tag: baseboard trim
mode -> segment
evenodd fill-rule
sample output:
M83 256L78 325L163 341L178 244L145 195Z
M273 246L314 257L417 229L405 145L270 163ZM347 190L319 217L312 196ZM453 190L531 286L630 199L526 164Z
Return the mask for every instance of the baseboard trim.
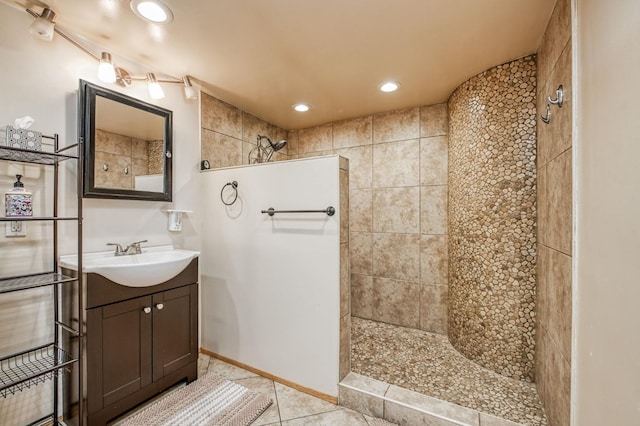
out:
M282 384L325 401L335 404L337 404L338 398L295 383L288 380L253 367L238 361L228 358L224 356L200 347L200 352L204 354L252 372L261 376Z

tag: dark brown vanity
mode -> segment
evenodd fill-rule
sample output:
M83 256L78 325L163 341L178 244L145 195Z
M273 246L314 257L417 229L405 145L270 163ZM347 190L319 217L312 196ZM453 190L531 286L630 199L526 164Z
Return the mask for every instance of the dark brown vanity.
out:
M86 425L103 425L143 402L180 382L191 382L197 378L198 339L198 259L194 258L183 271L168 281L148 287L131 287L120 285L96 273L87 273L85 282L86 342L85 354Z

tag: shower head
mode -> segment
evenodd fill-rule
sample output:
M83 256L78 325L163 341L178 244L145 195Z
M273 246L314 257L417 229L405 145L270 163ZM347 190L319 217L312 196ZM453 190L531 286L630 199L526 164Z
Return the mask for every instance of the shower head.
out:
M274 144L269 138L268 140L271 146L274 151L278 151L286 146L287 142L286 140L281 140L278 142Z
M275 143L268 137L261 135L257 135L256 146L250 151L248 160L249 164L259 163L266 162L270 161L273 153L280 150L286 146L287 142L286 140L281 140ZM268 145L262 143L263 139L267 141Z

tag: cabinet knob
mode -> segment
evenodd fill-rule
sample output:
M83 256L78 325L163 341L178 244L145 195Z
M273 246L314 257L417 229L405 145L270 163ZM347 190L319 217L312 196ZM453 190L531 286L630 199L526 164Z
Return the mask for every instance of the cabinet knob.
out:
M156 307L158 310L162 310L164 307L164 305L162 303L158 303L157 305L156 303Z
M143 310L144 313L147 314L151 313L152 309L149 307L145 307Z

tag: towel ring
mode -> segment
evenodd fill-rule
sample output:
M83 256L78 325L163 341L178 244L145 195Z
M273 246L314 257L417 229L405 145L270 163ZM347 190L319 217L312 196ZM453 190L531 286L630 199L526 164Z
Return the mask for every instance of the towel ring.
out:
M222 188L220 195L221 200L223 204L229 206L235 203L238 197L238 183L237 181L233 181L225 184ZM227 186L231 186L231 188L235 191L235 195L231 201L230 202L226 202L223 197L223 195L224 191Z

